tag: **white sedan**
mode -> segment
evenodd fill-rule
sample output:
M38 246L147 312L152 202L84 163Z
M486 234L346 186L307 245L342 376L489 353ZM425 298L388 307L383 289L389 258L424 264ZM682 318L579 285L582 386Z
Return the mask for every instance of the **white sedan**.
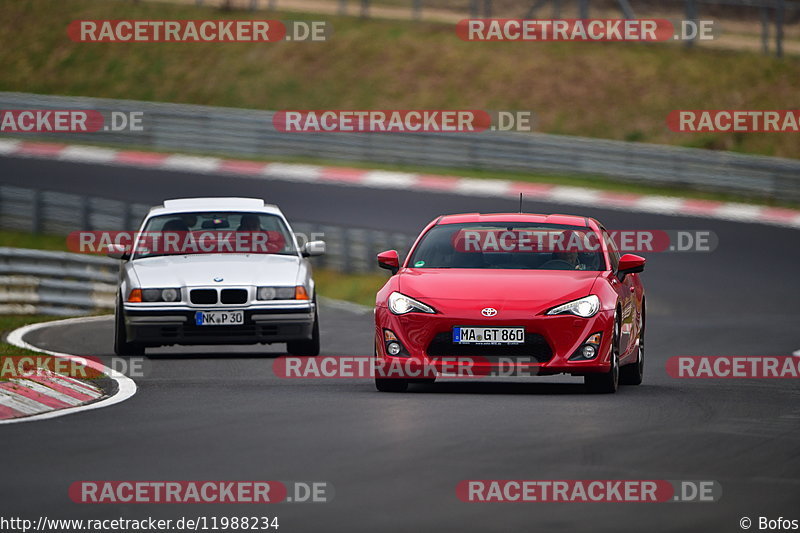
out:
M319 353L320 341L314 282L307 257L325 253L324 241L310 241L300 246L281 210L258 199L240 198L195 198L171 200L151 209L144 221L131 249L112 245L108 255L122 261L115 317L115 352L119 355L142 355L146 347L169 345L287 343L287 351L293 355L315 356Z

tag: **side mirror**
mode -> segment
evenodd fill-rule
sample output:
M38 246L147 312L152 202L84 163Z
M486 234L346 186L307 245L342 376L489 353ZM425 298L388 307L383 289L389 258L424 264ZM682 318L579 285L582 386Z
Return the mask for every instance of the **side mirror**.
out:
M378 264L380 268L383 268L391 271L394 276L399 270L399 258L397 250L389 250L379 253L377 256Z
M621 281L627 274L636 273L644 272L645 258L632 254L625 254L620 259L617 271L617 276Z
M326 242L319 240L311 241L304 244L302 247L301 253L303 257L318 256L322 255L326 253Z
M130 254L128 250L126 245L120 244L115 244L113 243L108 245L106 253L107 256L113 259L126 260L130 258Z

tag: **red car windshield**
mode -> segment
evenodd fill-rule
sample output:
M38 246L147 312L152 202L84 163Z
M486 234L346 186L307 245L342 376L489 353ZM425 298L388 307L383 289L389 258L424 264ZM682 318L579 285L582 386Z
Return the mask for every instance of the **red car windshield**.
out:
M511 269L538 270L567 270L600 271L605 269L605 263L598 233L585 227L545 224L485 223L443 224L433 227L424 236L414 250L408 265L413 268Z

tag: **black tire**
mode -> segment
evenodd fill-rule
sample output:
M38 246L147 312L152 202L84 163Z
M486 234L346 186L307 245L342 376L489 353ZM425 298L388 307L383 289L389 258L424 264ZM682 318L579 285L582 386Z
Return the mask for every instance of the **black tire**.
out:
M381 392L405 392L408 388L409 383L407 379L381 378L375 377L375 383L376 389Z
M643 303L641 325L639 336L637 362L635 363L623 366L620 370L620 383L624 385L639 385L643 382L645 347L644 341L645 337L645 309Z
M117 356L141 356L145 355L145 346L139 343L132 342L128 342L125 327L122 308L122 301L120 297L115 308L114 343L114 351Z
M619 311L615 316L612 343L611 367L608 372L595 374L587 374L584 378L585 386L593 393L608 394L617 392L619 385L620 376L619 359L620 327Z
M319 355L320 351L320 339L318 314L315 309L314 322L312 329L312 338L309 340L305 340L291 341L287 342L287 351L290 355L297 356L315 357Z

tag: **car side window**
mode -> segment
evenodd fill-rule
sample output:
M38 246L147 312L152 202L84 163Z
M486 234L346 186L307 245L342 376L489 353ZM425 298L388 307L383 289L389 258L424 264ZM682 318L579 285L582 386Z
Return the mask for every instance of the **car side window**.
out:
M620 259L620 255L615 243L608 233L604 228L603 231L603 237L606 243L609 252L609 256L611 264L611 270L616 271L618 267Z

